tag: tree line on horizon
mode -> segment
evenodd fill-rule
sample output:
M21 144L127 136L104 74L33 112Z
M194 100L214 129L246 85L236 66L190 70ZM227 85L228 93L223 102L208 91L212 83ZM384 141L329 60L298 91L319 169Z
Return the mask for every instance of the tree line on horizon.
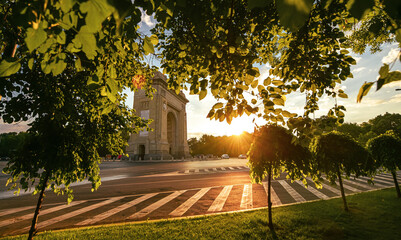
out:
M330 118L326 116L323 116L314 120L314 134L320 134L334 130L348 134L364 147L369 139L370 139L385 133L391 129L397 136L401 138L401 114L395 113L385 113L385 114L377 116L365 122L359 123L348 123L338 124L335 118ZM207 155L211 154L215 156L220 156L223 154L227 154L231 157L236 157L241 154L247 154L253 140L252 133L244 132L240 135L226 136L215 136L206 134L202 135L199 139L194 137L187 140L190 149L190 153L192 156L203 155Z

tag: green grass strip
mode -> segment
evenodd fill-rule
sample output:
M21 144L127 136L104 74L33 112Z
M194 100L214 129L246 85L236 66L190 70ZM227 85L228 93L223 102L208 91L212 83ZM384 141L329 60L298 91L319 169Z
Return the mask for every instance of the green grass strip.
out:
M273 216L277 237L281 239L390 239L401 239L401 199L396 198L395 188L368 192L347 196L351 212L344 212L341 198L329 200L312 202L275 208L273 210ZM267 209L252 211L174 220L168 220L149 222L121 224L44 232L39 234L35 239L93 239L97 240L106 239L228 239L273 239L272 235L267 226ZM5 239L26 239L26 235L11 237Z

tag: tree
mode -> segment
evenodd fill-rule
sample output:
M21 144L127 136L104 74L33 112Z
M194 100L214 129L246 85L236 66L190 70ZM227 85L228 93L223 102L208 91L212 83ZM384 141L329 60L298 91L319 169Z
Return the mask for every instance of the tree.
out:
M373 158L376 159L378 168L382 168L387 171L391 172L394 182L398 198L401 198L401 194L398 182L396 173L397 169L401 169L401 140L397 137L393 131L389 131L369 140L367 144L368 148L372 154Z
M28 134L26 132L14 133L16 132L12 132L10 133L6 133L0 134L0 153L1 153L0 157L10 157L14 155L14 154L18 152L18 149L20 149Z
M56 194L68 194L68 203L73 199L71 183L87 179L92 182L92 191L100 186L99 166L100 159L98 149L103 145L113 154L122 154L126 143L124 132L135 132L147 126L147 122L135 115L135 111L127 108L123 103L126 97L121 93L124 87L137 89L132 80L137 76L150 79L153 69L142 61L144 55L152 51L156 38L142 37L134 28L140 21L140 10L129 1L59 1L50 3L46 1L1 1L0 6L0 17L3 23L0 28L0 95L3 96L0 103L0 117L8 123L31 119L28 137L20 150L9 162L4 172L10 175L11 189L26 190L31 187L35 189L34 194L39 193L38 201L29 235L29 240L35 235L37 219L45 194L45 189L50 187ZM151 81L147 81L143 87L149 94L153 91L150 87Z
M401 137L401 114L393 113L384 113L386 114L376 116L375 118L371 119L368 121L371 126L371 131L372 131L377 135L383 134L387 132L388 131L393 131L396 136Z
M336 129L340 132L347 134L349 134L352 138L357 139L358 139L361 134L363 134L363 130L361 126L355 123L345 123L341 125ZM361 143L362 142L359 142L363 145L365 145Z
M306 183L305 177L312 171L310 161L311 155L308 149L294 143L293 138L296 138L289 131L282 127L271 125L267 125L254 130L254 139L248 154L250 173L252 180L260 184L267 176L268 184L268 213L269 221L268 226L273 231L271 192L271 180L280 176L282 172L287 172L287 178L292 180L301 179Z
M375 170L373 159L367 150L359 144L350 136L333 130L332 132L324 134L315 138L311 145L311 150L314 154L315 168L325 174L327 179L334 185L338 178L345 211L348 211L348 206L347 204L343 186L342 177L344 174L348 179L352 173L356 177L363 175L372 175Z

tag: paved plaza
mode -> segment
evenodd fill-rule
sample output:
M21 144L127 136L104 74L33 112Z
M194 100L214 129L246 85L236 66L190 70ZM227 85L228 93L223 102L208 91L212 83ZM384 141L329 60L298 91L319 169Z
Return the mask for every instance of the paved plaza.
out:
M45 204L40 213L38 227L40 231L101 224L136 221L154 219L162 219L210 214L267 207L267 182L260 184L245 184L225 185L202 188L197 188L173 191L165 191L142 194L138 194L74 201L69 205L59 203ZM272 181L272 201L274 207L289 204L294 204L309 201L323 200L341 196L338 185L329 185L326 181L321 189L317 189L309 178L308 182L310 186L306 189L300 181L291 182L282 177ZM29 229L35 205L0 210L0 236L26 233ZM344 186L346 194L351 194L385 188L394 187L392 175L383 173L375 177L375 185L367 185L367 178L344 180ZM242 166L231 166L233 167L205 168L187 169L171 173L179 175L210 174L226 171L248 171L248 167ZM397 176L401 176L400 171Z

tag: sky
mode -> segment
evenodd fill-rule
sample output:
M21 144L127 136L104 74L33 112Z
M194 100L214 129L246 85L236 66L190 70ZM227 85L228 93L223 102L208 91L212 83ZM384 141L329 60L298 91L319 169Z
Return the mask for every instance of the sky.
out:
M338 87L344 90L348 94L348 99L337 98L338 105L344 105L347 110L345 114L345 122L363 123L376 116L387 112L392 113L401 113L401 91L395 91L396 88L401 88L401 81L395 82L384 86L379 91L375 91L376 86L374 85L368 94L363 98L362 103L357 103L356 98L360 88L365 81L375 81L378 76L378 72L383 63L392 63L399 53L399 49L396 44L388 44L382 47L383 50L373 55L368 52L362 55L351 54L358 63L351 68L354 77L346 80ZM245 113L242 117L234 119L230 125L225 122L220 122L206 118L209 111L217 101L210 93L200 102L198 95L189 95L189 93L184 91L189 101L186 108L187 114L187 126L188 138L201 136L207 134L218 136L227 135L240 135L243 131L252 132L254 128L253 117L248 117ZM298 92L287 95L287 99L284 109L302 115L305 101L305 95ZM0 119L0 133L25 131L28 127L26 122L21 122L13 124L4 124ZM333 98L327 96L320 98L319 105L320 110L315 113L315 118L328 113L328 110L334 106L335 102ZM146 34L155 24L154 18L143 13L140 31ZM265 65L259 68L261 74L259 78L262 82L268 76L269 66ZM134 92L125 91L129 96L126 104L132 108ZM401 64L398 59L390 70L401 70ZM265 120L256 118L255 123L259 125L265 124Z

